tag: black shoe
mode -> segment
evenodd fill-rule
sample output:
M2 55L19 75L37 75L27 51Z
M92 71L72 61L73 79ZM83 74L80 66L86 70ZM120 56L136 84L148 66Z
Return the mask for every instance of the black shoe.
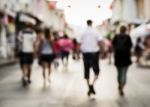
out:
M120 96L124 96L124 92L120 90L119 92Z
M88 94L89 97L92 93L93 94L95 95L96 93L92 84L91 86L90 84L89 89L89 90L87 94Z
M33 83L32 82L29 78L27 82L29 83L27 84L29 84Z
M119 85L118 89L119 91L120 96L124 96L123 85Z
M23 77L22 82L22 84L24 87L27 86L27 82Z
M88 94L89 97L91 95L91 91L90 88L87 94Z
M88 86L90 87L90 89L91 93L95 95L96 93L94 89L93 85Z

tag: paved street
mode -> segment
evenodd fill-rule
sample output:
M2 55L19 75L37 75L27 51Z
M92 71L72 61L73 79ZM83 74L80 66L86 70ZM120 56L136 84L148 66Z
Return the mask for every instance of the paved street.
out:
M52 78L51 79L51 84L44 87L43 85L41 68L35 64L33 68L32 80L32 84L26 88L22 87L21 82L21 73L18 65L14 65L7 67L1 67L0 70L0 107L150 107L150 90L149 92L150 84L150 70L148 69L137 68L134 64L130 68L128 74L128 83L125 89L125 96L121 97L118 95L116 77L116 68L112 65L108 65L106 61L101 61L101 72L100 77L96 85L96 89L97 93L95 100L88 98L86 94L87 92L87 88L85 82L83 78L83 71L82 62L75 62L71 61L68 68L69 69L60 67L57 71L53 68Z

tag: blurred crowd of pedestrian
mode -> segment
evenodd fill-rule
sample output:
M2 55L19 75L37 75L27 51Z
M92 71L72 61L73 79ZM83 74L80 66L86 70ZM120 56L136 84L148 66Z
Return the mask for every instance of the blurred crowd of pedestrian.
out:
M47 28L39 29L37 32L33 29L31 24L27 25L26 26L26 27L20 31L17 37L18 44L17 51L18 49L17 54L20 60L20 63L23 74L22 80L23 86L25 86L29 83L31 83L31 78L30 80L31 74L31 69L33 62L33 61L36 57L38 59L38 63L43 69L43 74L44 84L46 84L47 79L50 83L51 65L53 63L54 63L56 70L59 65L59 63L57 60L59 57L62 61L62 64L65 66L69 65L68 64L68 60L70 53L73 53L73 56L72 56L74 60L79 60L79 53L77 40L74 38L70 38L66 33L62 33L64 34L60 36L58 32L51 32L49 28ZM48 71L48 76L47 73L47 69Z
M23 29L19 32L17 37L18 45L15 45L19 47L18 48L17 54L20 60L20 63L22 71L22 82L23 86L26 86L32 82L31 80L31 76L33 60L36 58L38 59L38 63L42 68L44 85L46 85L46 83L51 81L51 68L52 62L57 70L59 63L58 59L61 59L63 66L68 66L69 56L71 53L72 55L72 59L77 61L81 58L83 59L84 71L84 77L86 80L88 88L89 89L87 93L89 97L90 96L97 93L96 92L94 86L99 76L100 71L99 64L99 58L103 59L108 58L109 60L109 64L114 63L116 67L117 71L117 75L118 85L119 94L123 96L124 94L124 88L127 82L127 73L129 66L133 63L132 56L134 56L137 58L136 62L139 63L141 58L145 51L149 51L150 49L150 36L146 36L148 37L142 41L142 38L138 38L136 43L135 46L132 42L131 36L128 30L128 27L122 24L119 28L119 32L112 31L108 31L107 35L104 39L102 36L97 30L93 28L93 24L92 20L88 20L87 23L87 28L80 37L79 39L69 37L64 31L63 35L60 35L59 32L53 32L48 28L39 29L38 31L35 31L29 23L24 29ZM90 79L90 68L92 68L94 73L94 79L92 82Z

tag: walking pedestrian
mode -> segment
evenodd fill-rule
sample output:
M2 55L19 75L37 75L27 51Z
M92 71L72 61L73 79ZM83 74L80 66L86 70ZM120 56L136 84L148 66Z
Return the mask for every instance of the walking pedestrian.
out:
M25 86L31 83L31 78L32 66L35 53L35 49L36 35L35 31L32 28L32 24L31 26L30 24L26 26L25 29L21 30L20 34L19 32L18 41L19 41L21 46L20 49L20 55L19 53L20 63L21 67L23 76L22 78L22 82L23 86Z
M73 41L73 59L75 60L79 60L80 58L79 46L79 42L78 44L77 39L74 38L72 41Z
M58 40L58 43L61 49L61 57L63 65L66 65L67 67L68 63L69 56L71 49L72 51L73 45L72 40L69 38L67 34L66 33L63 37ZM63 61L66 59L66 62Z
M135 51L134 49L137 60L137 63L141 62L140 61L140 59L143 53L144 49L144 43L143 43L141 38L140 37L138 38L137 39L135 47Z
M118 89L121 96L125 95L124 94L124 88L126 84L127 75L127 71L129 67L129 66L132 62L131 61L131 56L132 42L130 36L131 35L126 34L127 28L125 26L121 26L120 29L120 33L115 35L114 40L113 38L113 43L114 55L115 65L117 69L118 77Z
M47 28L45 28L44 33L44 37L41 39L39 47L39 55L40 53L39 58L39 63L42 67L43 68L43 72L44 86L46 85L47 81L50 82L51 68L51 64L54 59L55 59L55 55L53 49L52 41L50 33L50 30ZM46 70L48 69L48 76Z
M84 69L84 78L86 79L88 88L89 88L87 95L88 94L89 97L92 94L96 94L94 87L95 83L98 78L100 70L99 66L99 62L100 46L102 38L99 34L92 26L92 20L87 20L87 26L88 26L84 33L82 35L79 41L80 47L80 49L83 55ZM90 69L92 66L95 76L94 74L94 79L90 84Z
M54 52L56 56L55 60L54 61L54 66L56 70L59 66L59 60L58 60L60 57L61 51L61 47L59 45L59 37L58 32L53 32L53 46Z

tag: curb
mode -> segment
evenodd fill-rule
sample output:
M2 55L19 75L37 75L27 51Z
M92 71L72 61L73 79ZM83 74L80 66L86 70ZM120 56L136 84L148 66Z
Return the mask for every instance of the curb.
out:
M11 60L7 60L3 61L5 60L1 61L0 62L0 67L6 66L9 65L16 64L17 63L17 59L13 59Z

